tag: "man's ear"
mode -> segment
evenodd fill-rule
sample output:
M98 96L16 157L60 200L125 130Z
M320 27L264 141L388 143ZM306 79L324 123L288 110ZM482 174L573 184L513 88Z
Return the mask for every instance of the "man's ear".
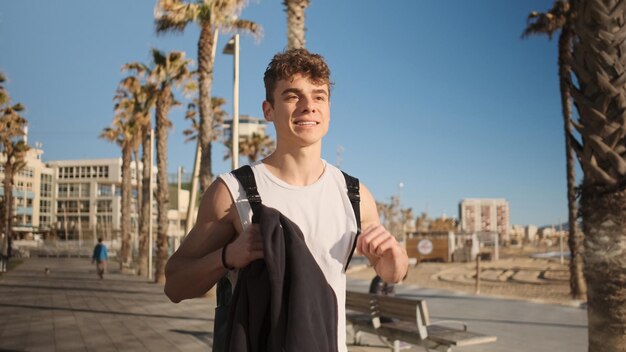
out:
M262 108L264 114L265 120L269 121L273 121L273 108L271 103L267 101L263 101Z

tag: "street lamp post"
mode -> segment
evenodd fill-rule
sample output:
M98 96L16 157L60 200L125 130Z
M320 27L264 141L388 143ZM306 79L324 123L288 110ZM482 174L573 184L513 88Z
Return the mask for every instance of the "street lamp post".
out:
M78 210L77 208L78 214L78 222L77 220L78 226L78 240L79 248L82 247L82 227L81 216L82 204L80 198L77 202Z
M227 43L223 50L223 54L234 55L234 61L233 106L233 114L231 132L231 143L232 169L238 169L239 149L239 34L235 34Z
M154 130L150 130L150 157L149 191L149 220L148 227L149 237L148 241L149 245L148 254L148 279L151 280L153 279L153 271L152 267L153 255L153 221L152 216L153 208L152 204L153 200L153 176L154 166L153 162L154 156Z
M61 208L63 210L64 214L64 228L65 238L66 244L68 240L68 236L67 219L67 201L63 201L65 202L60 205L62 205Z

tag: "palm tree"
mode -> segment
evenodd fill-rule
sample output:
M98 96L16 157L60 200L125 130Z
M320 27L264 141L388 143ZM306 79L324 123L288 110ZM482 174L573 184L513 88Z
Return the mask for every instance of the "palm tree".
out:
M131 227L130 210L131 198L131 166L132 152L137 139L138 129L138 124L132 117L130 111L123 109L117 107L116 103L116 112L111 126L104 129L99 137L115 143L122 149L122 189L121 212L121 228L122 244L120 252L120 271L130 265L130 257L132 252L130 247L131 243L130 229Z
M212 116L211 120L213 124L211 128L210 142L214 142L218 140L221 133L221 129L225 119L228 115L226 111L224 111L222 107L226 104L226 100L223 98L215 96L211 98ZM187 142L197 140L201 130L201 123L197 117L198 115L199 99L194 99L193 102L188 104L185 118L191 122L191 127L184 130L183 133L186 137L185 141Z
M581 162L583 177L581 189L581 209L585 239L584 263L587 286L589 351L618 352L626 351L626 206L626 108L626 89L624 71L626 60L623 48L623 39L626 33L624 1L589 0L572 3L576 16L573 21L574 38L572 68L577 80L571 91L580 120L572 122L581 136L581 141L574 140L572 144Z
M168 221L169 186L167 176L167 131L172 125L168 117L170 108L176 103L171 88L183 86L185 91L195 89L195 85L190 82L191 74L189 68L191 61L185 58L184 52L171 52L167 55L153 48L152 53L154 65L150 73L150 80L157 85L156 104L156 116L155 121L156 131L157 165L157 224L157 253L155 282L164 283L165 279L164 270L168 255L168 243L167 239Z
M297 49L306 47L305 34L306 30L305 25L305 9L310 5L310 0L283 0L283 4L285 8L285 12L287 13L287 27L288 49Z
M142 82L145 71L140 74L133 67L138 63L130 63L123 66L123 71L131 71L131 75L122 80L118 93L121 99L118 105L119 109L129 109L137 125L133 151L136 166L138 227L139 243L139 262L137 274L147 276L148 272L148 229L150 218L150 189L149 184L151 169L150 156L152 147L150 141L151 126L150 111L154 105L156 98L156 86L148 82ZM139 147L140 143L142 147L142 169L139 168Z
M271 137L263 134L253 133L248 136L241 136L239 143L239 155L247 157L250 163L257 161L261 157L265 157L271 154L275 148L275 142ZM232 141L227 139L224 143L227 148L224 158L226 160L231 158Z
M174 32L183 32L187 25L192 22L197 23L200 28L200 35L198 43L198 69L199 91L200 135L199 141L202 152L200 167L200 184L202 190L206 190L209 186L213 177L211 165L211 153L212 125L211 90L218 29L233 29L250 32L258 36L261 30L260 26L252 22L236 18L247 1L243 0L198 0L194 2L188 2L181 0L159 0L155 8L155 24L157 33Z
M28 121L19 114L25 109L20 103L11 105L11 99L7 91L2 84L7 80L1 72L0 75L0 152L5 156L4 165L4 178L3 182L4 190L4 230L7 235L7 239L12 236L13 220L13 182L15 174L21 170L26 165L25 158L28 151L29 147L23 138Z
M199 170L201 151L198 135L200 134L200 124L197 118L198 111L199 99L194 99L192 103L188 104L188 107L185 118L190 120L192 124L191 128L182 131L186 137L186 142L196 140L196 149L194 161L189 202L187 211L185 233L189 233L193 224L193 217L197 195ZM226 103L225 99L218 97L212 97L212 101L211 106L213 110L211 119L213 124L211 128L212 133L210 142L216 141L221 131L221 126L223 125L224 117L228 114L222 110L222 106Z
M551 9L545 13L532 12L528 17L529 23L522 36L524 38L533 35L545 34L551 39L554 32L561 30L559 37L558 47L559 57L558 61L561 99L565 136L566 164L568 210L569 235L568 242L571 254L570 265L570 289L573 299L585 299L587 290L583 273L583 236L578 227L577 220L576 181L575 158L572 146L573 131L572 122L571 93L571 76L572 46L573 32L571 26L571 16L569 1L557 0Z

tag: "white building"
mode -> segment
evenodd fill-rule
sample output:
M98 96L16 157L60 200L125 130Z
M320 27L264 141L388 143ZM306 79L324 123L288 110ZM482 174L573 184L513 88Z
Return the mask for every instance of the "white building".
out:
M537 226L533 225L527 225L525 229L525 240L532 243L533 242L537 240L538 228Z
M26 155L26 166L15 175L13 192L15 217L13 231L16 237L27 238L33 235L48 238L54 237L64 240L79 240L91 244L98 237L113 240L119 239L121 220L121 158L72 160L59 160L46 163L42 161L43 149L31 148ZM170 202L168 235L172 238L170 242L176 248L184 234L189 196L189 191L181 189L179 181L178 186L170 184ZM133 234L133 247L137 249L137 191L134 186L132 193L131 206L131 227ZM1 182L4 178L4 155L0 155L0 196L4 196L4 188ZM156 239L156 199L153 203L153 232ZM131 165L132 185L136 185L136 167L134 161ZM156 189L156 177L154 177L154 189Z
M265 136L266 132L267 122L263 119L258 118L247 115L241 115L239 118L239 134L240 138L248 136L252 136L252 134L257 134L261 136ZM231 129L232 125L232 120L226 120L223 125L224 129L225 139L230 140Z
M41 158L43 153L42 149L32 148L27 153L25 158L26 164L24 168L15 174L14 180L13 195L14 226L13 231L17 236L23 237L33 233L39 233L49 231L54 224L53 208L53 197L52 170L45 166ZM4 165L6 158L4 154L0 154L0 196L4 198L4 187L2 183L5 177L4 170Z
M53 206L57 227L57 236L64 239L73 239L77 240L90 239L101 237L110 240L119 237L121 213L121 158L113 158L111 159L69 160L50 161L47 165L53 170L54 196L55 202ZM131 220L134 229L137 223L136 205L136 197L132 197L131 204ZM130 169L134 186L136 183L135 166L133 162Z
M52 170L53 177L55 202L53 210L57 220L57 237L78 240L94 240L99 237L111 240L119 238L119 234L121 226L121 192L122 174L121 170L122 158L106 159L66 160L52 161L47 164ZM168 216L169 221L168 234L173 240L172 244L176 245L184 234L187 206L189 199L189 191L170 185L170 198ZM137 239L138 218L137 209L137 175L135 162L131 162L131 183L133 187L131 194L131 230L133 234L134 249L138 246ZM156 200L153 199L153 232L156 239ZM156 177L153 177L153 186L156 191ZM143 167L139 164L140 173Z
M525 237L525 226L521 225L512 225L511 228L510 233L510 237L512 241L516 241L517 244L522 243Z
M468 233L479 232L491 232L498 233L500 240L510 241L510 220L509 203L504 199L463 199L459 205L459 215L461 230Z

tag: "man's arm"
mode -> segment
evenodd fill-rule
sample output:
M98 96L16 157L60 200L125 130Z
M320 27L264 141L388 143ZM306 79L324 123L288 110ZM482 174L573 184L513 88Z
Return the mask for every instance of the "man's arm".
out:
M222 251L224 246L228 244L227 251L225 256L227 265L239 268L246 266L249 262L262 257L262 246L260 237L256 228L252 226L242 235L236 235L242 232L241 226L237 211L226 185L218 178L203 195L198 212L196 223L181 245L168 261L165 269L166 281L164 291L171 301L177 303L184 299L192 298L201 296L216 284L218 280L226 274L227 270L222 263Z
M396 283L402 280L406 274L408 269L408 258L405 249L401 247L393 235L388 232L380 223L375 201L371 194L362 183L360 187L361 201L361 223L363 231L357 241L357 251L367 257L377 273L385 282L392 283Z

